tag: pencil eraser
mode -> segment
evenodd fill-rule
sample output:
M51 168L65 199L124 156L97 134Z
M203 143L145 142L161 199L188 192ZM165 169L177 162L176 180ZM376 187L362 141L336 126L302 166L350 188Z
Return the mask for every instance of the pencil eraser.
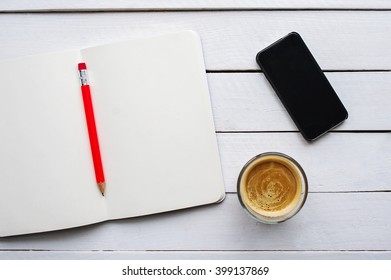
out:
M78 65L78 69L81 70L86 70L87 69L86 64L87 63L82 62L84 63L79 63Z

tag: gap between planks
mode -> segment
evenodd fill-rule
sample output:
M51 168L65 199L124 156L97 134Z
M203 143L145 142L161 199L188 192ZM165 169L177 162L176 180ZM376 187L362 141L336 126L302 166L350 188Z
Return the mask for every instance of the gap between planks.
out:
M0 13L5 14L37 13L125 13L123 12L132 13L170 13L199 12L260 12L258 11L273 12L277 11L280 12L293 12L291 11L300 12L316 11L337 12L339 11L344 12L348 11L359 12L378 12L391 11L391 8L176 8L171 8L167 9L161 8L107 8L90 9L88 8L82 8L78 9L37 9L15 10L0 10Z
M359 193L391 193L391 190L386 190L366 190L348 191L312 191L308 191L308 193L325 194L340 194ZM235 195L237 194L237 192L229 191L227 191L226 194L230 194Z
M179 249L173 250L168 249L166 250L120 250L122 249L116 250L110 250L106 249L98 250L66 250L36 249L0 249L0 253L3 252L129 252L127 253L135 252L139 253L140 252L182 252L180 253L187 252L391 252L391 250L362 250L358 249L346 250L340 249L342 250L297 250L269 249L259 250L255 249L253 250L249 249L243 250L203 250L177 250Z
M322 69L323 72L334 73L332 72L342 73L347 72L347 73L376 72L391 72L391 69L341 69L342 70L334 69ZM208 70L207 68L206 73L220 73L222 74L227 73L231 74L232 73L239 73L237 74L244 73L263 73L263 71L259 69L221 69L223 70L216 69Z
M247 130L239 131L234 131L226 130L228 131L223 130L225 131L214 131L218 134L241 134L239 133L248 134L259 134L264 133L262 134L271 133L298 133L300 132L296 130L292 131L285 130L273 131L245 131ZM338 130L332 131L327 132L330 133L390 133L391 131L391 130Z

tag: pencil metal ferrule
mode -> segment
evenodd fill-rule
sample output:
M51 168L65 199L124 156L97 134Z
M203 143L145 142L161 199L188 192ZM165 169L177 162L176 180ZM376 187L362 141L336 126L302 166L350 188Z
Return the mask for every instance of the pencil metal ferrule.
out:
M87 71L85 70L79 70L79 73L81 87L82 86L90 84L88 82Z

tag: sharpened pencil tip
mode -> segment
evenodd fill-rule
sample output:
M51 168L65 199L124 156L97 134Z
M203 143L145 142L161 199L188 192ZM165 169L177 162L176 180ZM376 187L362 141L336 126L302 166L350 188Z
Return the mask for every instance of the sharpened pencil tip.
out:
M105 182L98 182L98 186L100 191L103 197L104 196L106 195L104 195L106 184Z

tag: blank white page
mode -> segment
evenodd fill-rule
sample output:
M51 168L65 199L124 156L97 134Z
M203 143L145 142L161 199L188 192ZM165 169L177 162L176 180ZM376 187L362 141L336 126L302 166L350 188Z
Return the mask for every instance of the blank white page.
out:
M68 52L66 53L47 54L0 62L0 132L0 236L14 235L53 230L84 225L107 219L106 205L96 185L80 88L77 67L80 57L80 52Z
M224 190L220 164L200 40L192 30L150 38L142 39L81 50L89 71L96 117L100 132L100 142L107 186L106 196L110 217L114 219L155 213L200 205L220 201L224 196Z

